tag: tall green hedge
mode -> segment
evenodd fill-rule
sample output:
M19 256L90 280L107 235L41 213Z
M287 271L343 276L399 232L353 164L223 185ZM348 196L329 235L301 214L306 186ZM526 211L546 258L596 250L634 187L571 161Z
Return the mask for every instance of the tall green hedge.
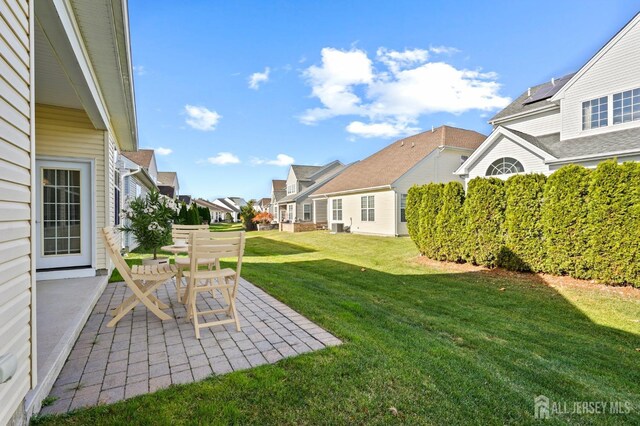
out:
M453 261L467 261L490 267L501 266L511 270L527 270L594 279L609 283L640 285L640 163L627 163L620 165L614 160L601 162L594 171L575 165L569 165L561 168L547 178L539 174L515 175L505 182L495 178L477 178L469 181L466 196L460 183L432 184L412 188L407 201L407 218L411 235L423 254L433 259Z
M503 228L505 207L505 186L504 181L497 178L486 178L480 177L471 180L468 184L466 199L464 205L464 215L466 220L464 236L464 249L467 260L475 264L490 267L495 267L504 242L504 232Z
M504 228L505 236L504 246L499 257L499 266L518 271L531 271L538 272L544 270L545 252L543 246L543 230L541 220L543 199L546 177L541 174L512 175L506 182L506 199Z
M422 249L418 243L420 217L420 207L422 203L423 194L424 190L424 186L413 185L409 190L407 194L405 215L406 217L408 234L417 246L421 253L423 253Z
M458 182L448 182L442 190L440 208L435 219L434 254L433 258L449 261L458 262L463 260L463 247L465 239L464 234L464 208L465 192L462 184Z
M613 159L599 164L592 174L589 187L589 196L587 205L586 236L589 241L589 248L586 255L587 263L591 271L592 277L611 283L631 283L640 287L640 163L626 163L620 166Z
M561 168L548 178L544 193L544 202L542 210L542 222L544 237L544 250L546 254L545 271L559 275L567 274L579 278L590 278L590 273L585 254L588 244L586 232L587 210L587 198L589 186L590 170L576 165L569 165Z
M431 183L423 186L423 196L420 211L419 231L420 235L419 237L421 252L426 256L430 258L438 258L438 248L435 242L436 230L436 218L442 206L442 193L444 186L443 184Z

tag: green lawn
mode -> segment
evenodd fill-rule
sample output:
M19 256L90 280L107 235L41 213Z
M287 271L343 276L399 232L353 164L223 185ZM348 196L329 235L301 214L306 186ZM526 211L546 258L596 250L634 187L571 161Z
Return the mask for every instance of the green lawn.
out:
M535 276L498 275L484 271L456 272L443 268L431 269L417 262L415 248L408 239L336 235L320 232L289 234L272 231L250 233L242 275L342 339L344 345L284 360L276 364L211 378L199 383L174 387L117 404L79 411L66 416L38 419L37 424L473 424L533 424L533 398L541 394L572 407L573 401L630 401L636 405L633 414L613 416L593 415L556 417L549 423L598 424L640 424L640 326L640 296L610 288L572 285L548 286ZM396 417L389 408L397 409Z

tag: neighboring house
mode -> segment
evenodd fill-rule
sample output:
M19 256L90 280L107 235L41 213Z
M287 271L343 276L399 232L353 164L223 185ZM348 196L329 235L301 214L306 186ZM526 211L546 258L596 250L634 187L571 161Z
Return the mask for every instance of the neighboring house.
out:
M255 205L254 207L256 211L261 212L270 212L271 202L271 198L267 198L265 197L266 198L261 198Z
M120 176L120 180L116 179L116 214L114 218L116 225L120 225L119 207L123 205L126 200L145 195L152 190L157 190L157 169L154 151L149 149L136 151L128 151L122 152L118 159L118 169ZM122 233L122 247L128 251L134 250L138 245L133 235L128 232ZM130 221L127 219L122 219L122 225L129 225Z
M192 201L199 207L204 207L209 209L212 223L224 221L226 213L232 213L232 210L219 204L214 203L204 199L199 198Z
M549 174L566 164L577 164L588 167L594 167L603 160L615 158L620 162L629 161L640 161L640 13L623 28L582 67L576 73L530 88L490 120L495 129L486 140L456 172L467 181L478 176L493 176L505 179L516 173L540 173Z
M0 355L16 358L18 368L13 376L0 385L0 424L24 424L32 413L38 412L74 342L105 285L112 266L100 237L100 228L114 225L116 210L117 152L137 150L137 129L126 0L77 0L53 1L0 0L0 135L0 342ZM46 292L46 288L58 288L63 294ZM60 321L72 311L71 322ZM41 281L46 278L60 278L65 280ZM64 330L66 334L56 337L57 330Z
M272 180L271 197L271 202L269 211L272 215L275 222L279 222L280 215L278 202L287 195L286 190L287 180Z
M406 194L411 186L433 182L447 182L461 179L452 174L467 156L482 143L486 136L476 132L448 126L441 127L399 140L363 160L353 164L333 179L315 190L312 197L315 202L323 200L327 207L326 214L330 229L335 224L341 224L353 233L394 236L407 235L405 212Z
M325 199L313 200L309 197L315 190L335 177L347 167L344 164L336 160L323 166L291 165L286 182L286 196L278 201L279 219L280 222L310 222L319 225L326 225L327 221L326 214L327 208Z
M229 211L226 212L222 220L225 220L226 217L226 213L229 213L232 217L232 221L235 222L239 221L240 206L234 202L231 198L227 197L228 198L219 198L211 202L228 210Z
M158 172L158 186L160 193L169 197L175 199L180 195L178 177L176 172Z
M178 197L178 201L185 204L188 208L191 205L192 201L192 197L189 195L179 195Z

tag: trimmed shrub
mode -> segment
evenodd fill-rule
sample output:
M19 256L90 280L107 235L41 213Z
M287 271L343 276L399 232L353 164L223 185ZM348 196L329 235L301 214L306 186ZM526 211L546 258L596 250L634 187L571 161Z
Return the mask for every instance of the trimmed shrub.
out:
M420 229L419 225L420 221L420 208L422 203L422 199L424 191L424 186L413 185L408 191L406 202L406 208L405 213L407 224L407 228L409 236L416 245L422 254L424 254L419 244L419 233Z
M503 229L505 208L505 182L497 178L490 178L478 177L468 182L467 195L464 206L464 213L466 220L463 246L467 260L475 264L494 268L497 264L498 256L504 244L504 233Z
M463 185L459 182L450 182L443 186L440 204L440 208L435 219L434 254L435 259L459 262L463 260L463 247L465 238L464 229L465 220L464 211L464 205L465 195Z
M188 210L186 204L182 201L177 220L178 225L179 224L187 224L188 220Z
M188 210L187 215L187 225L200 225L203 223L199 214L198 207L195 203L192 203Z
M542 211L542 220L544 244L544 250L546 254L545 271L557 275L569 275L579 278L589 278L587 263L585 254L588 244L585 228L587 217L587 200L590 177L590 171L583 167L575 165L569 165L561 168L548 177L544 192L544 201Z
M420 211L419 230L419 243L420 251L426 256L430 258L437 258L438 250L435 238L436 232L436 218L441 207L444 184L431 183L423 186L422 192L423 192Z
M546 177L541 174L525 174L510 177L506 182L506 199L504 228L505 236L505 244L500 254L498 264L507 269L518 271L531 271L538 272L544 270L544 260L545 256L543 244L543 231L541 221L542 206Z
M614 159L600 163L591 174L587 207L586 236L589 240L589 248L586 256L592 277L611 283L640 285L640 163L626 163L619 166Z

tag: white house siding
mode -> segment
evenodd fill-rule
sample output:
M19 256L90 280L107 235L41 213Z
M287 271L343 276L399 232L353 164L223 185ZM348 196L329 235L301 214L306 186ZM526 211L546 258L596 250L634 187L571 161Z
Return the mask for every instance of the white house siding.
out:
M433 182L437 182L446 183L452 181L457 181L462 183L463 179L452 173L462 164L462 156L471 156L472 150L463 149L457 148L447 147L443 149L436 149L407 172L393 184L395 190L397 195L396 206L398 224L394 235L408 235L406 223L401 221L400 208L400 198L402 194L407 194L409 189L414 185L421 185Z
M327 208L328 204L326 199L318 199L312 202L312 216L314 223L319 224L326 224L328 219L327 212Z
M0 385L0 424L8 423L14 414L19 412L21 403L35 378L32 374L32 329L31 325L33 277L31 259L32 246L31 237L31 216L33 151L32 119L33 115L32 68L33 21L29 18L33 13L33 5L25 0L0 0L0 228L0 354L11 353L18 358L18 368L12 379Z
M548 168L544 163L544 159L517 143L502 135L494 144L491 149L487 150L470 168L469 173L469 180L479 176L485 176L488 168L491 163L500 158L509 157L516 159L523 165L525 173L548 173ZM505 179L510 175L498 176Z
M129 175L124 177L123 182L123 186L121 189L121 200L123 204L126 198L132 199L139 196L143 196L149 192L149 189L140 182L136 175ZM138 245L138 244L134 236L130 233L123 233L123 246L131 250L135 249ZM130 221L126 220L121 221L124 225L128 225Z
M560 109L558 108L551 111L542 112L532 116L523 117L507 121L499 122L502 126L535 136L541 136L560 132L562 124Z
M94 163L93 177L95 181L94 205L95 209L96 230L93 241L96 248L96 269L107 269L110 264L102 240L98 232L102 227L112 225L114 212L113 207L113 189L106 191L107 185L112 185L115 156L111 154L113 150L113 142L105 137L105 130L95 130L85 111L37 104L36 109L36 155L41 156L54 157L59 156L73 158L92 159ZM106 154L110 164L105 168L105 158ZM111 177L107 180L107 169Z
M603 128L586 131L582 131L582 102L585 101L623 91L640 87L640 22L632 28L578 79L570 86L566 88L561 104L563 116L561 138L565 139L627 128L640 126L640 121L621 124L612 125L612 99L609 100L609 125Z
M327 206L328 222L329 229L331 229L333 223L342 223L346 226L350 226L350 232L357 234L382 235L394 236L396 231L396 196L394 190L386 190L360 193L329 197ZM375 221L370 222L361 220L361 196L374 196L375 216ZM332 211L332 201L335 199L342 199L342 220L333 220Z

